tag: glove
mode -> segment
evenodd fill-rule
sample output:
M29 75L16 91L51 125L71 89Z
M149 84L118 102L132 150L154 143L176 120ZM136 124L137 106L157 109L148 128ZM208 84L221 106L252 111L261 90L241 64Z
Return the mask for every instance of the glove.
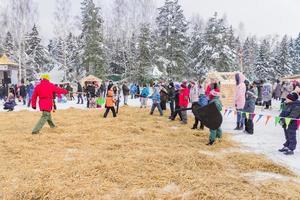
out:
M36 107L32 107L32 109L36 110Z

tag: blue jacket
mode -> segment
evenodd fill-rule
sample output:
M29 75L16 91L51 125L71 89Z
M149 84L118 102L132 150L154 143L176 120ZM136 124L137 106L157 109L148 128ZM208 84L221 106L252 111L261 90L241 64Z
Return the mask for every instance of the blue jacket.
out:
M130 92L133 94L137 93L137 87L134 85L133 84L130 88Z
M149 88L147 87L143 88L143 89L141 93L141 97L144 97L145 98L149 96L150 92Z
M33 85L29 85L27 88L27 91L26 92L29 98L31 99L32 96L34 91L34 86Z
M299 119L300 117L300 102L298 99L297 101L289 103L287 103L283 111L281 112L280 117L296 119ZM297 125L297 121L293 120L292 120L288 128L288 129L297 130L298 126ZM281 124L283 124L283 127L286 128L285 120L283 119L281 119Z
M249 113L254 113L255 109L255 105L257 97L256 91L253 89L249 89L246 93L246 100L245 105L243 111Z
M206 106L207 104L208 106L208 99L204 94L199 96L198 104L202 107Z
M150 98L152 99L153 103L160 103L161 102L160 95L158 88L155 88L153 93Z

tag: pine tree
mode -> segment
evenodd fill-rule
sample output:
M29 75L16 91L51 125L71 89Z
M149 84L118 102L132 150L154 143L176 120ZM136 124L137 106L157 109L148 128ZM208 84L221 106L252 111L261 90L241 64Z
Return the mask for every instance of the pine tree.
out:
M158 52L157 58L159 69L164 72L164 75L170 78L175 79L181 78L185 76L188 76L186 67L187 65L188 58L186 50L187 49L188 41L187 34L188 24L183 13L182 7L178 4L178 0L170 1L172 0L166 0L164 6L158 9L159 10L159 14L156 20L157 24L157 44Z
M242 51L242 57L244 70L246 77L250 79L251 80L255 80L255 67L254 69L255 60L258 56L258 50L259 48L255 37L247 37L244 43Z
M268 40L264 39L260 45L257 57L256 58L254 66L255 73L255 77L260 80L273 79L274 79L275 73L274 69L271 65L270 63L271 61L270 42Z
M93 0L84 0L82 3L82 33L83 49L82 58L83 64L86 68L87 73L95 75L99 77L105 77L105 64L106 66L104 55L103 30L103 21L100 15L100 8L95 6Z
M294 68L294 72L298 74L300 73L300 32L298 36L295 40L294 43L294 62L295 66Z
M7 32L4 43L3 48L3 53L4 53L8 56L14 59L14 60L16 59L14 53L14 45L12 36L10 32Z
M44 47L42 46L41 42L41 38L39 37L39 33L37 28L36 25L34 25L31 32L27 35L25 44L26 54L26 59L25 59L27 67L26 70L26 77L29 79L33 80L42 70L43 65L47 63L46 51Z
M293 73L292 66L292 58L290 57L289 46L289 40L287 36L285 35L282 40L279 46L277 54L275 57L276 62L275 63L274 68L276 75L281 77L284 76L290 75Z
M153 68L152 63L152 59L151 45L152 41L151 40L151 35L150 28L149 24L142 24L141 27L138 45L138 49L137 66L134 74L135 80L136 81L141 83L145 83L150 81L152 77Z

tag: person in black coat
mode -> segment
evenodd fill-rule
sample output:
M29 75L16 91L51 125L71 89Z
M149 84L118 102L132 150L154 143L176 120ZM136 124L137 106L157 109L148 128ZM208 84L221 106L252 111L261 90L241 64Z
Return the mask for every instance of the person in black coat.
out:
M175 119L177 115L178 114L180 118L180 121L182 121L182 116L181 111L177 111L180 109L179 102L180 89L180 85L178 84L175 85L174 99L175 105L175 109L173 114L170 119L172 120L176 120Z
M83 100L83 96L82 98L83 93L83 89L80 83L81 82L77 82L77 91L78 97L77 95L78 100L77 104L83 104L84 103Z
M26 105L26 94L27 96L26 91L26 87L22 82L22 84L19 89L20 93L19 91L20 95L21 98L22 96L23 105Z
M173 82L170 82L168 86L168 95L170 106L170 107L171 114L169 118L170 120L172 116L173 116L175 108L175 87Z

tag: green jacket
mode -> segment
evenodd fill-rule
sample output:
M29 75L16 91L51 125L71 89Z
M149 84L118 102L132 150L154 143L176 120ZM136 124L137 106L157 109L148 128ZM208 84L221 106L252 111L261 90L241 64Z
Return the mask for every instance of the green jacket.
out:
M215 103L216 105L218 110L221 112L222 110L223 105L222 104L219 97L215 97L209 102L210 104Z

